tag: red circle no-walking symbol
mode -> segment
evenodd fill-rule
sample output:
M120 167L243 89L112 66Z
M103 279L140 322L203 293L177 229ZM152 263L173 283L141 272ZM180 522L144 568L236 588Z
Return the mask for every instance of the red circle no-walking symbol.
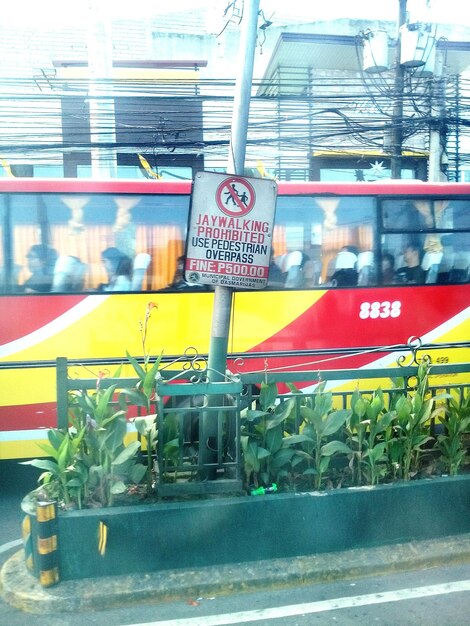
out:
M239 217L246 215L253 209L255 202L256 195L253 187L246 179L239 177L228 177L219 185L216 192L216 202L221 211L228 216Z

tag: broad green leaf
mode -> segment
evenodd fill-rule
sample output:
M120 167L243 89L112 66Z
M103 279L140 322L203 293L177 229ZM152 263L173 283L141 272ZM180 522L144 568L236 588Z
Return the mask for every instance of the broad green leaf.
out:
M423 405L423 403L422 399L418 393L415 393L413 397L411 402L412 404L412 412L414 412L417 416L420 413Z
M395 416L394 412L388 412L381 416L376 425L376 432L377 434L382 432L388 428L394 420Z
M101 429L108 430L113 427L112 423L122 416L125 416L126 412L127 411L119 410L114 413L108 417L104 418L102 422L101 423Z
M308 468L301 474L304 475L317 475L318 473L318 471L316 469L312 468Z
M289 382L285 384L289 390L292 394L303 395L302 391L298 389L295 385L295 384Z
M48 440L55 450L58 450L62 442L66 435L62 431L53 428L48 431Z
M349 454L353 452L344 442L338 441L331 441L321 447L321 454L324 456L331 456L338 453Z
M127 488L123 481L117 481L112 484L112 485L110 490L111 494L117 495L125 492Z
M273 407L278 396L278 392L276 383L271 383L267 384L262 382L261 386L259 399L261 408L265 411L271 407Z
M96 408L95 413L95 417L98 423L101 424L101 421L108 415L110 402L117 386L118 385L114 384L109 387L99 394L99 399Z
M121 415L117 419L113 421L112 427L106 430L101 443L101 448L105 448L109 451L112 452L116 450L122 445L125 436L127 432L127 426L125 417Z
M246 467L252 468L254 472L258 472L260 467L260 466L257 454L258 447L256 442L251 441L246 437L242 437L243 460L246 469Z
M39 469L42 469L51 472L55 475L59 474L58 473L58 466L55 462L44 459L35 459L19 463L25 465L30 465Z
M313 424L314 418L314 411L312 408L305 406L301 406L300 409L300 414L303 419L308 422L312 424Z
M323 473L328 469L331 457L332 456L322 456L320 462L320 472Z
M396 404L395 409L399 417L400 421L406 421L409 417L411 413L411 406L409 400L405 396L401 396L398 400Z
M355 415L356 415L361 419L363 418L366 412L366 402L362 396L358 392L354 392L352 398L351 405Z
M37 442L37 446L46 453L46 455L51 457L53 458L57 461L58 454L58 450L53 447L47 443L43 442Z
M160 355L152 365L146 374L143 383L143 392L149 399L152 395L154 390L155 385L155 381L158 371L162 357L163 353L160 354Z
M124 397L130 404L143 407L147 409L149 408L149 401L147 396L141 391L137 389L133 388L126 388L121 391L119 398ZM126 405L123 406L120 407L125 410Z
M152 430L155 425L156 421L156 414L151 414L153 415L142 416L134 418L133 422L135 426L137 431L141 436L145 436Z
M342 409L329 414L326 419L324 425L322 432L322 437L326 437L331 435L335 433L343 426L347 419L350 414L350 411L346 409Z
M134 369L138 377L142 380L144 380L146 374L145 370L132 355L131 356L127 350L126 352L126 356L129 361Z
M270 414L270 417L267 421L266 426L266 430L274 428L280 424L291 415L295 408L295 400L292 398L288 400L277 406L274 412Z
M283 438L283 445L287 446L294 445L298 443L308 442L312 442L313 444L313 439L312 439L306 435L302 434L297 434L299 435L291 435Z
M288 448L282 448L276 452L272 457L271 461L270 466L273 471L276 471L291 461L295 453L292 449Z
M141 482L147 471L147 467L143 464L139 463L133 465L130 469L128 473L130 479L134 484L138 484Z
M293 456L290 465L293 470L296 466L300 464L305 462L305 457L304 459L301 455L297 455L294 450L290 449L286 449L291 451L293 452Z
M257 451L257 458L260 460L267 457L271 456L271 454L268 449L267 451L264 447L258 446Z
M283 434L282 429L279 425L277 428L272 428L266 432L265 445L272 455L281 448L283 444Z
M134 456L142 444L138 441L133 441L112 461L112 465L119 465L123 463Z
M250 409L246 411L246 419L247 421L252 422L265 417L270 414L265 411Z
M82 487L84 483L83 480L77 477L75 477L71 479L66 483L67 488L74 487Z
M384 456L386 444L382 442L373 447L371 450L367 451L366 456L368 456L374 464L383 459L384 459Z
M374 395L374 396L370 405L370 409L372 413L372 416L375 418L379 415L382 410L384 406L383 396L380 389L380 393L378 390Z
M327 414L332 410L333 404L333 397L331 393L322 393L315 397L315 406L314 410L315 414L321 417Z

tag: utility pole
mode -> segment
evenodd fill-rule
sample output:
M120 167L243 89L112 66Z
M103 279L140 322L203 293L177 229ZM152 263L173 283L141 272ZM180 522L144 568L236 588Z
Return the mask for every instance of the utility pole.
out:
M236 83L227 169L227 173L243 176L244 172L249 111L257 33L257 29L260 0L245 0L245 4L240 41L239 73ZM226 367L233 289L216 285L208 366L210 379L213 383L224 379Z
M256 45L258 17L260 0L245 0L241 34L240 39L240 54L238 64L240 71L236 82L232 120L231 136L227 169L228 174L244 175L244 170L249 111L253 75L254 57ZM233 288L217 285L215 289L208 363L208 382L220 382L224 380L227 364L227 358L232 306ZM216 458L217 423L209 412L202 414L203 426L202 430L203 444L199 446L203 464L209 464L214 462ZM209 471L206 476L211 479L215 478L214 471ZM212 396L216 402L216 396Z
M88 35L89 99L90 127L90 141L99 145L91 147L91 166L93 178L111 178L116 177L116 153L114 148L100 147L99 143L115 144L115 110L112 89L109 85L112 79L112 46L111 27L109 15L103 3L96 0L90 0L88 5L90 18L89 22Z
M445 130L442 126L442 122L445 115L445 80L443 76L443 59L441 54L437 54L435 71L432 86L431 116L429 138L429 152L428 175L428 180L434 182L441 182L447 180L447 176L443 173L441 168L445 142Z
M401 174L402 151L403 135L403 107L404 85L404 69L401 63L401 28L406 22L407 0L399 0L398 34L396 48L394 92L394 102L392 116L391 153L391 179L401 179Z

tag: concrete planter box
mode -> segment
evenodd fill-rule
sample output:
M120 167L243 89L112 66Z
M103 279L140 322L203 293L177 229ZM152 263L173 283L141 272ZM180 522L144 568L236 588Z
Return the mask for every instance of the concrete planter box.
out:
M57 535L56 550L45 558L55 560L60 580L150 572L317 554L396 543L429 539L470 532L470 476L436 478L381 486L295 494L275 494L257 497L249 496L60 512L50 523L50 533ZM31 570L38 577L44 555L38 554L38 535L44 534L31 501L26 497L22 506L25 516L25 538ZM103 528L108 532L104 543Z

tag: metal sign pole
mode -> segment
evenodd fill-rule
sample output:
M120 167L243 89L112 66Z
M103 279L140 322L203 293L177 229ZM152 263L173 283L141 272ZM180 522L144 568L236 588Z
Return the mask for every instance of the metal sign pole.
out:
M234 100L231 137L227 167L227 172L236 174L243 175L246 149L246 140L248 124L250 98L252 86L253 71L259 9L259 0L247 0L245 4L244 15L240 40L240 60L241 72L237 79ZM209 347L208 370L209 382L219 382L223 380L226 370L231 314L233 288L216 285L215 290L210 343ZM208 411L203 415L202 434L203 439L200 443L200 453L203 464L214 463L217 456L216 446L217 432L217 423ZM215 472L209 472L208 478L215 478Z
M232 120L232 129L227 168L228 173L243 175L245 158L250 98L251 94L259 8L259 0L248 0L245 4L245 8L240 41L240 63L242 70L237 79ZM233 288L216 285L213 312L212 325L208 364L209 370L209 380L213 382L222 380L225 375L228 347Z

